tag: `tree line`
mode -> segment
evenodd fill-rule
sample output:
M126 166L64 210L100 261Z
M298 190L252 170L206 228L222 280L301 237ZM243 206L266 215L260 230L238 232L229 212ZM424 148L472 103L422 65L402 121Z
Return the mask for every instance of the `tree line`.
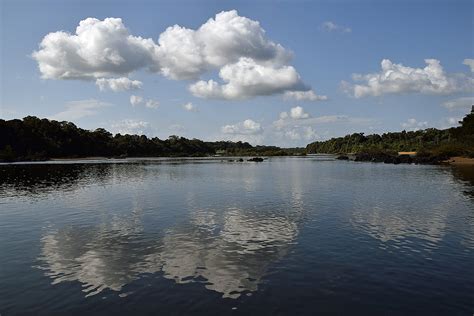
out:
M164 140L154 137L149 139L146 135L113 134L102 128L91 131L80 128L71 122L42 119L32 116L28 116L22 119L0 120L0 161L33 160L43 160L51 158L75 158L99 156L104 157L138 157L207 156L219 154L224 155L260 156L285 155L304 152L304 148L298 149L284 149L274 146L253 146L246 142L239 142L224 141L208 142L197 139L189 139L173 135Z
M395 154L401 151L416 151L420 155L434 155L450 157L460 155L474 157L474 105L472 111L460 122L460 126L442 130L431 128L415 131L406 131L367 135L363 133L356 133L323 141L317 141L309 144L304 148L282 148L275 146L253 146L247 142L218 141L210 142L197 139L189 139L173 135L163 140L157 137L149 138L145 135L113 134L102 128L91 131L80 128L71 122L42 119L32 116L28 116L22 119L4 120L0 119L0 161L16 161L43 160L51 158L116 157L190 157L219 155L226 156L270 156L303 155L307 153L325 153L336 154L359 153L386 153Z
M470 114L466 115L460 123L460 126L442 130L433 128L415 131L411 131L391 132L380 135L376 134L368 135L364 135L364 133L356 133L342 137L332 138L325 141L318 141L308 144L306 148L307 153L324 153L341 154L371 152L382 152L393 153L405 151L409 152L414 151L423 154L442 155L450 157L460 155L474 156L474 105Z

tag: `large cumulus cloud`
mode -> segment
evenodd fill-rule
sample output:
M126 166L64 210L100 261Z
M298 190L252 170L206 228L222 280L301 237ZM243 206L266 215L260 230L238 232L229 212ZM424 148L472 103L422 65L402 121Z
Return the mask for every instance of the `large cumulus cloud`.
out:
M43 79L92 79L106 77L122 76L141 68L155 69L156 63L154 59L158 46L150 39L145 39L131 35L120 18L107 18L102 21L94 18L88 18L81 21L76 29L76 33L72 34L61 31L47 34L42 40L38 51L33 52L32 56L38 63Z
M237 63L226 65L220 70L219 76L226 84L220 84L213 80L205 81L199 81L189 87L194 96L205 98L227 99L231 100L236 99L243 99L261 95L270 95L278 93L282 93L288 90L293 90L308 89L301 80L300 76L292 66L285 66L279 67L262 65L257 63L252 58L241 58Z
M267 95L292 91L309 91L310 87L303 84L298 73L289 63L292 53L279 44L272 41L266 37L265 31L258 22L238 15L236 10L219 13L195 30L177 25L169 27L159 35L158 40L132 35L120 18L107 18L103 20L88 18L80 22L74 34L61 31L47 34L41 42L38 50L32 53L32 57L37 61L42 77L46 79L77 79L94 80L102 78L102 82L108 78L127 77L130 73L142 69L161 74L170 79L181 80L198 80L201 75L217 70L224 83L213 81L199 81L191 86L190 90L198 97L228 99L241 99L261 95ZM313 100L317 99L314 95L306 94L305 97Z

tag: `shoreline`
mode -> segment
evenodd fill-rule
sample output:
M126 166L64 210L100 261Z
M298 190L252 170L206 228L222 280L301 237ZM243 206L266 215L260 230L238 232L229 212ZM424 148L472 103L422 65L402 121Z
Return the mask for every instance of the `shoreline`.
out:
M443 164L454 165L470 166L474 166L474 158L463 157L457 156L459 157L452 157L442 162Z

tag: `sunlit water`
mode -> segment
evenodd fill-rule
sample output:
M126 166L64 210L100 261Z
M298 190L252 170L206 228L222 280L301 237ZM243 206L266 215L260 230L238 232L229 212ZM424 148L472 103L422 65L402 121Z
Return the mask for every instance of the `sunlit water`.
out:
M472 315L474 307L474 171L472 167L457 168L436 166L392 165L338 161L323 157L272 158L261 163L241 163L224 160L180 159L81 161L63 163L0 165L0 312L1 316L19 314L187 314L263 314L313 315L318 313L420 315Z

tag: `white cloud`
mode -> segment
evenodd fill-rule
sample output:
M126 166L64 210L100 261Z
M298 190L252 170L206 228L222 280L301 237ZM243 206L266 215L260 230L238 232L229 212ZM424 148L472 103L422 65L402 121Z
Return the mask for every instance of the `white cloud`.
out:
M304 110L301 106L297 106L290 109L290 114L289 116L294 119L305 119L310 117L310 115L309 114L304 112Z
M158 108L160 104L159 101L151 99L144 99L143 97L135 95L131 95L133 96L130 96L130 104L131 102L132 106L136 106L141 104L144 103L144 105L148 108L156 109Z
M304 109L300 106L296 106L291 108L289 112L281 112L279 116L279 120L278 120L273 123L276 128L280 129L286 126L291 125L295 122L292 121L298 120L302 120L310 118L310 115L304 111Z
M442 106L450 110L460 109L463 110L467 110L471 108L474 103L474 97L462 97L460 98L454 99L443 103Z
M131 95L130 98L130 104L131 102L132 106L136 106L143 102L144 101L143 97L134 95Z
M352 30L351 28L342 26L330 21L325 21L327 22L322 23L321 27L324 31L331 32L337 32L348 33L352 32Z
M352 118L345 115L331 115L315 117L312 117L304 111L303 107L299 106L296 106L291 108L289 112L281 112L279 115L279 119L273 122L272 127L276 136L283 140L286 139L295 142L303 140L306 141L311 141L322 138L316 131L313 127L325 124L330 124L334 125L338 123L342 123L345 125L364 125L372 121L370 119L360 118Z
M114 77L118 75L125 75L141 68L153 69L156 65L155 58L157 47L153 40L132 36L119 18L107 18L102 21L94 18L88 18L81 21L74 34L61 31L47 34L42 40L38 51L33 52L32 57L37 61L43 78L48 79L88 79L108 77Z
M298 101L319 101L328 100L327 96L323 95L318 95L312 90L308 90L306 91L286 91L284 95L285 97L286 98L291 99L289 98L294 99Z
M116 133L133 135L135 134L142 135L149 132L150 130L150 125L148 122L139 120L130 119L126 119L117 122L113 122L111 125L112 131L113 129Z
M158 72L172 79L194 79L211 69L219 68L230 63L235 63L242 57L249 57L260 63L283 64L289 60L292 54L280 45L266 38L265 31L258 22L238 15L236 10L222 11L195 30L176 25L169 27L160 35L157 44L153 40L131 35L120 18L108 18L100 20L91 17L81 21L74 35L62 31L50 33L43 38L38 51L33 52L33 57L38 63L44 79L87 79L122 75L143 68Z
M409 93L438 94L449 94L474 88L474 79L461 74L451 75L445 73L439 61L435 59L425 59L426 68L413 68L404 66L401 64L393 64L388 58L381 61L381 72L364 75L354 74L352 79L356 82L366 82L363 84L350 84L343 81L343 88L355 97L358 98L369 96L380 96L384 94Z
M112 104L100 101L94 99L90 99L86 100L82 100L74 101L67 102L66 106L66 110L58 113L48 118L53 120L62 121L74 121L86 117L96 115L100 109L111 105Z
M149 99L145 102L145 106L148 108L156 109L158 108L160 104L159 101L151 99Z
M288 64L292 56L291 52L266 37L265 31L258 22L238 15L236 10L219 13L195 30L176 25L168 28L159 36L158 42L130 34L120 18L108 18L100 20L91 17L81 21L74 34L61 31L47 34L41 42L38 50L31 55L37 62L43 79L100 79L96 82L100 87L113 89L109 77L126 76L132 72L142 69L161 74L171 79L197 79L202 75L220 68L220 76L225 83L221 85L213 81L199 81L190 88L195 95L202 97L228 99L240 99L289 91L307 91L310 87L303 86L296 70ZM138 82L129 85L114 83L117 90L139 88ZM306 98L313 99L317 97L307 93ZM269 80L275 75L274 81Z
M236 10L218 13L215 17L210 19L196 30L188 29L177 25L170 27L160 35L158 53L163 75L175 79L194 79L210 69L219 68L225 65L236 62L242 57L251 58L261 63L282 64L290 59L291 53L279 45L266 38L265 32L258 22L238 15Z
M287 66L277 67L258 64L251 58L241 58L237 63L224 66L220 71L219 75L226 84L221 85L213 80L205 81L200 81L190 86L190 90L195 96L203 98L225 99L229 100L244 99L257 96L270 95L284 92L288 90L298 90L307 89L302 82L299 75L292 66Z
M426 121L418 121L412 117L405 122L401 123L401 126L405 129L415 131L429 127L428 126L428 122Z
M474 72L474 59L464 59L463 64L468 66L469 67L471 72Z
M344 127L351 126L358 127L373 123L373 120L368 118L363 118L351 117L344 115L329 115L316 117L312 117L307 113L304 110L301 106L295 106L287 112L281 112L279 115L279 119L273 122L272 125L274 131L280 138L284 138L292 140L299 140L303 139L308 140L320 139L321 138L315 131L314 127L326 124L333 126L339 124L346 126Z
M249 135L261 134L263 131L263 127L262 129L261 124L250 119L246 119L248 120L231 125L226 125L221 128L222 133L227 134Z
M307 141L314 140L320 138L319 136L314 129L310 126L303 127L297 126L292 128L284 130L283 135L284 137L293 141L295 141L303 139Z
M183 109L190 112L197 112L198 110L198 108L190 102L187 103L183 105Z
M143 85L141 81L135 80L129 80L131 79L124 77L120 77L122 78L100 78L96 80L96 84L102 92L103 91L108 89L116 92L120 91L135 90L140 89Z

